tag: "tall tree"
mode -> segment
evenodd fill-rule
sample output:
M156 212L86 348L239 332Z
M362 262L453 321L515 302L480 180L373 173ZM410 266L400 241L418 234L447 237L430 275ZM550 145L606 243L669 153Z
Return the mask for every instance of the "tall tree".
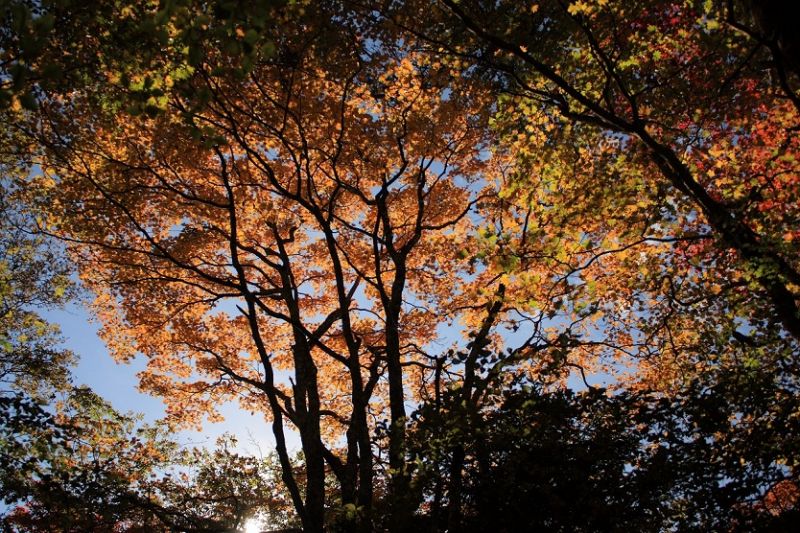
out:
M465 67L464 75L490 80L501 95L495 127L505 138L496 151L511 162L501 199L503 214L494 220L486 252L496 266L493 271L516 270L509 294L523 311L564 317L574 342L582 338L587 360L602 353L635 362L637 373L667 382L696 365L708 365L711 355L735 363L739 356L729 354L757 345L765 363L795 374L798 332L797 197L795 77L790 73L763 76L764 69L779 69L768 46L739 30L728 5L705 2L554 2L525 7L517 3L442 2L405 4L412 14L386 12L388 17L429 44L430 51ZM414 24L421 9L429 11L428 25Z
M508 161L498 197L473 260L485 266L484 280L503 279L508 325L541 334L524 355L533 371L547 377L551 369L561 369L560 379L585 377L588 370L601 371L605 380L625 376L636 387L688 395L696 378L717 391L727 372L766 384L751 396L743 385L738 402L765 401L775 408L798 390L798 298L796 94L798 81L778 43L779 36L738 4L705 2L545 2L532 4L451 1L398 3L382 13L393 29L406 31L434 56L462 71L462 77L491 84L500 97L492 125L502 140L493 148L497 157ZM516 359L500 357L501 369Z
M471 226L491 167L483 152L488 102L483 91L451 92L452 70L425 57L376 47L348 26L335 23L337 14L321 12L298 19L273 13L267 32L279 46L242 64L240 50L217 50L211 40L183 71L187 76L169 93L160 114L138 116L106 113L92 98L74 94L68 108L58 99L42 101L43 140L48 150L40 185L50 178L59 234L71 243L85 282L98 296L95 307L106 326L104 335L120 360L139 350L150 359L141 386L164 397L175 420L196 422L220 401L239 397L245 408L269 412L287 487L307 531L323 529L326 467L339 481L342 504L358 505L368 529L376 469L386 469L391 479L395 528L402 529L415 504L407 501L409 471L405 462L406 405L426 387L429 363L424 346L440 336L436 326L457 317L452 295L459 293L468 264L459 258L457 241ZM286 438L287 422L299 433L304 456L304 493L291 464ZM385 418L388 460L373 458L383 445L374 422ZM237 27L236 37L247 46L250 28Z
M637 388L681 395L698 379L712 388L730 370L766 384L769 411L797 388L798 304L796 122L795 82L779 35L742 31L742 24L761 24L756 13L743 20L731 6L698 1L493 3L440 0L361 7L355 3L321 2L312 10L300 3L255 6L248 2L178 2L113 9L103 28L135 29L149 36L141 59L122 43L99 32L100 79L39 92L34 120L16 123L43 148L42 172L24 186L49 197L55 232L68 243L95 300L107 340L120 360L141 351L150 359L141 386L165 398L174 422L197 423L220 402L236 398L246 409L265 411L272 423L284 482L306 530L319 532L326 524L326 477L334 476L347 527L373 528L372 503L380 496L390 502L389 529L408 530L421 497L406 450L409 404L422 400L442 403L444 386L472 414L499 408L491 397L498 387L513 390L519 379L540 376L554 389L593 370L627 378ZM450 526L457 529L472 447L454 440L448 450L447 486ZM466 351L441 353L436 342L451 341L443 327L457 323L473 336ZM286 433L298 432L304 455L301 474L292 463Z

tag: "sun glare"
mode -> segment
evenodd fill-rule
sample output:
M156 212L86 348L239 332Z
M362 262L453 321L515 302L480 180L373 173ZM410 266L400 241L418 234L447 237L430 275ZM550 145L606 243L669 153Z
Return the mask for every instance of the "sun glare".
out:
M262 530L262 525L261 521L256 518L252 518L247 521L244 526L244 533L260 533Z

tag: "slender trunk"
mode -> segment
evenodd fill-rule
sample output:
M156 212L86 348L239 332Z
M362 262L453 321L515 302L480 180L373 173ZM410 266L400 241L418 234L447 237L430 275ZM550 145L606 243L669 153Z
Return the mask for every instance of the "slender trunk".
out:
M439 531L441 524L441 510L444 487L444 477L442 472L439 471L437 466L436 474L436 478L434 482L434 491L433 500L431 508L431 531ZM440 421L442 416L441 405L442 401L441 386L442 372L445 358L441 356L436 358L436 365L434 375L434 409L435 415Z
M478 398L473 396L473 391L479 378L477 371L478 362L489 343L489 334L501 310L505 291L505 285L499 284L493 300L489 302L486 316L482 323L481 327L469 345L469 349L464 364L464 378L454 413L459 415L468 430L465 434L470 435L475 423L479 418L478 407ZM461 527L461 515L463 484L463 470L466 457L465 449L462 444L456 444L453 448L450 469L448 497L448 531L459 531Z
M359 455L359 461L358 465L359 479L357 498L357 502L362 508L361 526L358 530L366 532L371 530L371 511L373 495L373 460L372 449L367 418L366 400L362 397L354 398L354 406L357 416L353 416L357 427L357 436Z
M368 532L371 528L371 510L373 495L373 457L367 417L368 399L361 373L360 344L353 332L349 309L355 286L351 287L349 295L345 287L345 278L334 235L329 223L320 212L315 213L324 233L336 280L338 302L341 313L342 330L348 349L348 368L351 384L351 398L352 410L349 427L346 436L348 447L347 461L348 481L342 487L343 503L353 503L362 508L362 516L358 519L361 529Z
M282 290L282 297L286 305L293 328L294 343L292 349L296 383L292 384L297 427L300 433L302 450L304 454L306 475L305 508L307 521L303 523L305 531L322 532L324 527L325 491L325 462L320 428L321 422L317 370L305 330L301 327L302 318L298 301L296 284L285 244L291 240L292 236L285 240L280 234L276 227L272 227L282 264L280 271Z
M282 478L289 491L296 510L306 531L321 532L323 524L314 508L308 509L309 497L304 503L301 497L287 449L284 431L282 409L274 385L274 374L268 353L261 334L257 316L257 299L248 287L247 277L239 256L238 224L235 199L226 159L219 148L215 150L218 156L224 185L227 192L230 236L229 243L231 263L236 273L241 293L245 300L247 310L246 315L251 335L264 368L265 376L264 390L268 398L273 417L273 433L276 439L276 447L281 466ZM282 272L284 287L288 292L290 278L286 272ZM285 255L279 235L275 232L281 250ZM287 304L291 303L289 298Z
M391 470L390 511L390 531L396 532L407 531L410 526L410 518L413 511L405 462L405 450L406 418L403 371L401 357L399 325L402 301L401 297L405 282L405 265L397 263L389 304L386 310L386 352L389 388L390 415L389 444L389 465Z
M324 523L325 493L325 464L322 449L319 409L319 399L315 389L316 383L316 368L310 368L306 361L303 370L306 374L305 379L307 387L305 391L300 391L300 395L305 394L307 399L307 409L300 423L301 442L305 459L306 477L306 485L305 504L308 517L308 526L304 526L304 531L323 531ZM298 384L302 380L298 378Z
M294 358L296 383L294 387L295 408L305 462L306 478L305 504L308 524L304 524L304 531L322 531L324 526L325 484L325 462L322 448L320 424L320 404L317 379L317 371L304 332L297 327L295 333ZM299 314L296 305L291 305L290 315Z
M456 532L461 530L461 519L462 495L463 483L462 474L465 458L465 451L462 445L456 445L452 451L452 457L450 466L448 496L447 532Z

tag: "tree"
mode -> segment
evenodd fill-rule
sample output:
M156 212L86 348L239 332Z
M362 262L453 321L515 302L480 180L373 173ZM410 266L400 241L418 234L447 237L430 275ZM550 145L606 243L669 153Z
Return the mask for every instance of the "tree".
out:
M797 385L797 215L793 199L797 194L795 77L776 54L777 43L742 30L751 23L747 11L730 3L668 2L649 3L555 2L527 8L516 3L422 2L384 13L390 22L411 32L443 61L463 66L463 76L488 80L500 96L493 127L503 137L495 152L510 162L494 218L490 219L478 259L488 265L485 277L506 276L506 305L520 314L516 326L546 330L546 343L564 348L539 353L539 369L563 368L562 377L595 369L627 379L631 385L677 393L701 372L717 377L720 370L763 369L792 391ZM424 9L429 24L414 24Z
M791 413L797 410L796 398L787 394L780 403L772 404L758 389L766 384L738 375L709 389L697 382L685 395L669 398L653 392L611 392L604 389L546 391L537 383L517 383L521 387L496 391L492 404L475 409L460 402L457 394L446 394L438 407L430 403L417 412L418 421L412 432L412 454L421 466L418 481L430 507L425 515L431 531L498 531L542 530L555 531L700 531L719 530L752 531L789 530L799 517L796 502L775 513L764 512L765 493L773 487L795 486L797 479L788 475L780 460L797 445L781 440L796 433ZM466 449L458 517L446 511L454 495L447 488L454 443ZM779 436L763 425L777 422L783 426ZM748 423L733 422L731 414L739 410ZM742 405L742 397L747 397L752 405Z
M420 56L399 56L368 50L362 39L317 13L302 19L294 32L278 14L270 17L279 47L236 74L216 67L240 57L207 44L190 75L170 97L163 112L152 117L108 114L76 95L67 110L57 99L41 102L47 154L41 186L50 178L59 235L71 242L85 282L98 294L96 309L105 322L107 339L120 360L139 350L151 359L142 379L143 388L164 396L175 418L191 422L222 400L241 396L245 408L269 411L287 486L307 531L323 528L326 464L339 482L342 504L356 504L367 518L373 498L375 427L369 419L387 417L388 462L399 528L411 505L401 501L408 478L404 452L406 401L424 389L428 362L423 347L438 336L430 321L444 322L457 316L450 298L468 264L459 258L456 239L468 228L482 190L481 173L490 166L481 154L486 109L480 91L449 93L451 71ZM285 441L285 420L298 430L303 447L305 494L301 494ZM351 48L365 49L365 56L352 56ZM246 43L248 27L241 27L241 39ZM335 449L342 436L346 448Z
M73 361L73 354L57 348L58 330L48 323L34 310L61 305L72 292L68 276L70 267L58 253L47 249L42 237L34 232L36 211L23 208L16 201L19 191L18 176L26 171L17 167L14 161L3 158L0 162L0 281L0 398L23 392L38 400L46 399L49 394L66 386L69 366Z
M441 54L453 53L494 80L505 97L495 125L507 136L502 149L518 164L504 194L515 213L503 223L510 228L502 252L523 260L519 271L544 258L567 292L571 274L600 284L598 271L620 258L621 266L630 268L638 254L655 259L636 280L637 287L650 283L649 293L674 307L691 301L747 300L762 311L736 311L737 319L764 321L773 335L797 334L795 229L797 220L790 198L796 195L793 130L797 113L790 90L761 73L770 60L762 45L735 31L713 3L663 2L652 4L590 2L554 3L525 11L515 2L484 9L477 3L444 2L417 6L442 15L440 26L412 27ZM611 288L627 300L633 288L618 285ZM769 317L760 301L769 303Z
M272 525L292 524L294 516L288 503L276 490L279 484L274 457L263 459L234 452L235 439L224 437L218 440L216 449L182 449L167 436L165 425L144 426L136 415L118 413L110 405L87 388L75 388L69 392L54 415L33 403L16 402L13 410L4 410L10 422L0 429L4 445L0 452L4 470L2 489L4 503L10 507L1 520L4 530L26 532L145 531L217 532L242 530L247 520L254 517L268 518Z
M561 368L561 379L595 370L625 378L629 386L662 391L668 395L697 394L696 379L718 392L729 373L748 376L765 385L749 396L746 386L730 397L733 417L745 416L747 402L764 401L775 406L797 391L797 251L795 247L797 175L793 129L797 126L796 79L777 43L780 33L744 31L749 14L730 3L720 7L710 2L554 2L533 5L446 1L409 3L383 13L390 23L411 33L442 61L462 67L462 76L491 82L500 96L494 127L503 137L495 152L510 161L494 218L483 233L483 248L475 259L487 265L485 279L502 277L507 287L505 304L521 317L510 325L543 332L532 360L538 372ZM791 445L772 459L780 464ZM775 428L769 434L780 441L785 435Z
M4 0L0 5L0 49L4 58L0 67L0 110L35 110L42 98L55 94L68 95L71 89L85 90L94 84L96 72L104 72L103 94L96 94L95 105L116 109L123 106L133 113L157 114L164 104L164 94L172 88L173 82L181 80L183 67L198 60L204 46L211 42L240 54L232 68L250 63L255 54L272 48L273 44L262 35L270 10L287 7L286 2L279 0L267 4L245 0L220 2L200 2L193 0L171 0L167 2L99 2L90 6L77 4L69 0ZM245 40L236 31L241 24L246 24L250 31ZM289 7L303 8L304 2L291 2ZM126 98L114 98L121 92L126 93Z
M88 389L76 388L66 395L64 403L54 415L35 404L18 403L11 412L13 424L3 425L4 501L7 505L17 504L4 518L4 526L18 531L91 531L110 530L115 524L125 523L143 526L152 521L133 503L132 490L136 481L147 476L160 461L161 454L155 440L134 438L133 431L134 419L118 414L104 401Z
M211 531L238 531L244 529L247 521L255 519L271 529L290 528L299 525L297 516L280 480L280 466L274 452L262 457L236 452L237 439L229 434L218 439L214 448L194 448L182 450L170 458L170 471L147 485L147 491L155 496L156 505L153 512L171 529L184 528L188 531L203 529Z
M306 531L324 528L332 477L347 530L377 528L375 501L388 502L387 528L399 531L413 527L415 508L425 503L407 447L409 405L427 401L441 406L446 389L474 417L516 417L491 396L526 379L554 391L576 376L591 389L591 370L614 376L616 388L682 398L724 386L728 372L764 386L731 397L732 417L744 416L755 399L766 402L762 414L795 409L783 400L797 391L798 318L796 99L786 40L734 6L695 1L496 3L441 1L362 6L326 1L316 6L177 2L137 9L128 6L104 21L105 28L148 28L147 52L140 61L125 43L100 35L101 79L39 92L36 109L14 124L41 149L41 176L30 176L24 188L48 199L53 233L66 241L95 300L108 343L122 361L139 351L150 359L141 386L166 399L174 422L196 424L220 402L236 398L247 409L265 412L272 424L283 480ZM432 496L447 494L449 528L471 503L470 444L454 439L445 454L447 475ZM470 341L465 351L443 351L435 344L449 338L444 326L458 322ZM763 476L792 453L792 440L775 448L756 472ZM299 472L288 452L287 431L298 432L304 457ZM634 432L623 424L608 429L629 445L618 453L636 454ZM776 76L762 76L766 64Z

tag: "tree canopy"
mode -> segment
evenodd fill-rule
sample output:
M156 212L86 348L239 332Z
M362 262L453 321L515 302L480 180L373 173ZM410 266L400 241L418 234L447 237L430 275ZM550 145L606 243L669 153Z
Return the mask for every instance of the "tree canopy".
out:
M786 21L796 9L791 3L708 0L498 2L426 0L381 3L215 1L99 2L95 11L66 2L9 1L3 9L1 110L7 115L2 147L10 207L31 219L26 232L8 232L1 304L18 299L25 310L2 312L5 354L15 354L14 387L56 378L70 356L44 348L21 330L40 326L30 305L64 297L68 278L36 246L36 239L57 238L93 301L104 339L117 361L146 356L140 387L166 401L169 428L198 427L228 401L264 415L275 435L277 464L284 493L304 530L564 530L745 530L791 527L797 520L800 251L798 148L800 52ZM222 453L204 456L214 485L195 490L233 492L219 477L249 485L248 505L273 506L247 460ZM175 495L161 497L147 512L167 528L201 528L189 512L174 516ZM214 510L211 530L241 527L242 510L234 505ZM302 460L286 442L289 434L300 436ZM128 426L118 438L137 451ZM119 490L139 490L128 476ZM98 417L121 421L113 409Z

